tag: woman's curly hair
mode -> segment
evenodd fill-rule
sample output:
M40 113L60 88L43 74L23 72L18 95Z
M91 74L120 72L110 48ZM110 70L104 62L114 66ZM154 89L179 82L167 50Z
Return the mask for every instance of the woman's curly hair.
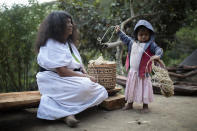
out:
M51 38L55 40L56 40L61 43L65 43L67 41L74 42L72 43L76 44L78 37L77 29L75 24L74 23L72 18L71 15L64 11L55 11L51 13L43 20L43 21L40 26L38 31L37 38L35 45L36 47L36 51L39 52L40 47L45 45L48 39ZM66 24L68 19L71 19L71 22L73 26L73 31L72 35L71 35L66 39L64 38L67 27Z

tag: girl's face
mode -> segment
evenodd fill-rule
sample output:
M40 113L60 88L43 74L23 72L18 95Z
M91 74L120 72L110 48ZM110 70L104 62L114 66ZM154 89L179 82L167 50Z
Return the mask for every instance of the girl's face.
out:
M150 38L150 34L149 30L145 29L147 30L139 30L137 36L137 38L139 42L144 42L142 43L148 42Z
M66 22L66 24L65 37L68 38L71 34L72 36L73 29L73 25L70 18L68 18Z

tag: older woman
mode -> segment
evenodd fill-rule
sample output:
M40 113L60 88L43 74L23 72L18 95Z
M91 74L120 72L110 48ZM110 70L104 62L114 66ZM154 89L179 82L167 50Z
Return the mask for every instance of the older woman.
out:
M51 120L62 119L65 121L68 126L73 127L77 126L78 121L74 115L88 108L99 104L108 97L106 89L102 86L95 82L95 78L88 76L85 72L80 55L75 45L77 40L76 41L77 32L71 16L67 13L63 11L55 11L48 15L40 26L38 34L36 43L36 47L38 52L37 61L40 67L40 71L36 75L38 87L40 92L42 96L38 110L37 115L38 118Z

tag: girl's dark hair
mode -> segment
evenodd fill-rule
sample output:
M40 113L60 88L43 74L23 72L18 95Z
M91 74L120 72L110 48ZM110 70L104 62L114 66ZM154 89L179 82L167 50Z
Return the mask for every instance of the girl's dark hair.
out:
M65 43L67 41L74 42L72 43L76 44L78 36L77 31L76 25L74 23L72 19L71 15L64 11L55 11L51 13L43 20L43 21L40 26L38 31L37 38L35 45L36 47L36 51L39 52L40 47L45 45L48 39L51 38L55 40L56 40L61 43ZM68 19L71 19L71 22L73 26L73 31L72 35L70 35L66 40L65 37L65 32L67 27L66 24Z
M151 30L142 25L138 27L137 28L134 32L134 36L135 40L138 40L137 37L138 32L140 31L144 31L148 30L150 34L150 36L155 33Z

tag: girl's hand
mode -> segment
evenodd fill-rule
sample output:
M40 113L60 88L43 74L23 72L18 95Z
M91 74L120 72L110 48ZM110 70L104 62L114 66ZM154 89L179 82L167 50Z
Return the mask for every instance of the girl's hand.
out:
M160 58L160 56L156 55L155 55L150 58L152 62L154 60L159 60Z
M115 28L116 33L118 33L120 30L120 26L118 25L116 25Z

